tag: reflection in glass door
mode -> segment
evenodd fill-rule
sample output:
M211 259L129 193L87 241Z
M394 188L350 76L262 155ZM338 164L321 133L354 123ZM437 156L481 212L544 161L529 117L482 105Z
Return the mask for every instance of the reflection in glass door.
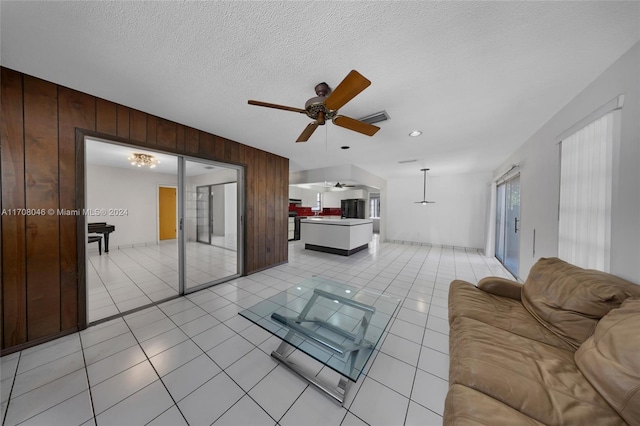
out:
M239 204L241 198L237 192L242 186L237 184L242 180L241 167L190 159L185 161L184 176L185 197L184 201L185 291L190 292L239 275L241 271L239 245L240 227L239 212L243 210Z
M87 297L87 322L91 323L112 317L237 277L243 272L242 255L243 167L201 160L192 160L181 156L154 151L119 143L86 138L83 152L85 190L83 203L87 209L102 215L84 216L79 219L85 222L85 262ZM130 160L141 154L153 157L157 162L153 168Z
M211 221L212 221L210 208L211 202L211 187L207 185L208 186L200 186L196 188L196 193L197 237L197 241L208 244L211 244Z
M180 295L180 269L176 214L176 189L178 185L178 156L148 150L109 141L85 138L85 206L89 211L100 212L101 216L84 216L78 220L85 220L87 309L87 323L95 322ZM151 156L158 162L154 168L124 160L136 153Z
M516 277L518 277L519 255L520 208L520 182L519 175L497 186L496 227L496 256L505 267Z

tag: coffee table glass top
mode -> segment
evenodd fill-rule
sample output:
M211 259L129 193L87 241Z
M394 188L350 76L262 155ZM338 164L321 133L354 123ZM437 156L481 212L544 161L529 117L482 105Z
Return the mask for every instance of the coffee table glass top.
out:
M326 365L350 380L356 382L399 304L400 300L376 292L347 285L326 278L315 276L238 313L287 343Z

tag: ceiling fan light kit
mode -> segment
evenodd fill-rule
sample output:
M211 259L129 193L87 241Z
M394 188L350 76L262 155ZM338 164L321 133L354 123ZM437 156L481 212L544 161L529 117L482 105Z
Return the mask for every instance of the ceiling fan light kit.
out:
M417 204L425 205L433 203L435 203L435 201L427 201L426 196L426 172L430 169L428 168L424 168L420 170L423 172L424 176L423 194L423 198L422 201L420 201L414 202Z
M355 70L352 70L332 92L327 83L323 82L315 86L316 96L306 101L304 109L252 100L247 101L250 105L254 105L306 114L310 118L316 121L307 125L295 142L307 142L319 125L324 125L328 119L336 125L372 137L380 128L369 123L338 114L338 110L369 86L371 82Z

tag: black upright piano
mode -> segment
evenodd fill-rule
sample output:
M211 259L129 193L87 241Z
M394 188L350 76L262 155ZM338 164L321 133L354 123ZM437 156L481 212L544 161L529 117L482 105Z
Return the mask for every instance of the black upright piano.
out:
M109 234L115 231L115 226L108 224L105 222L96 222L92 223L88 223L88 234L94 233L98 233L104 235L105 249L105 253L109 253Z

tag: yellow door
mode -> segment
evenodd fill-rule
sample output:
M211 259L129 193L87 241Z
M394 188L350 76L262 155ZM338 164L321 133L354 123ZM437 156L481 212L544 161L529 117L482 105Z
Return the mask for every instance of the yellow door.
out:
M159 187L159 240L176 239L176 188L163 187Z

